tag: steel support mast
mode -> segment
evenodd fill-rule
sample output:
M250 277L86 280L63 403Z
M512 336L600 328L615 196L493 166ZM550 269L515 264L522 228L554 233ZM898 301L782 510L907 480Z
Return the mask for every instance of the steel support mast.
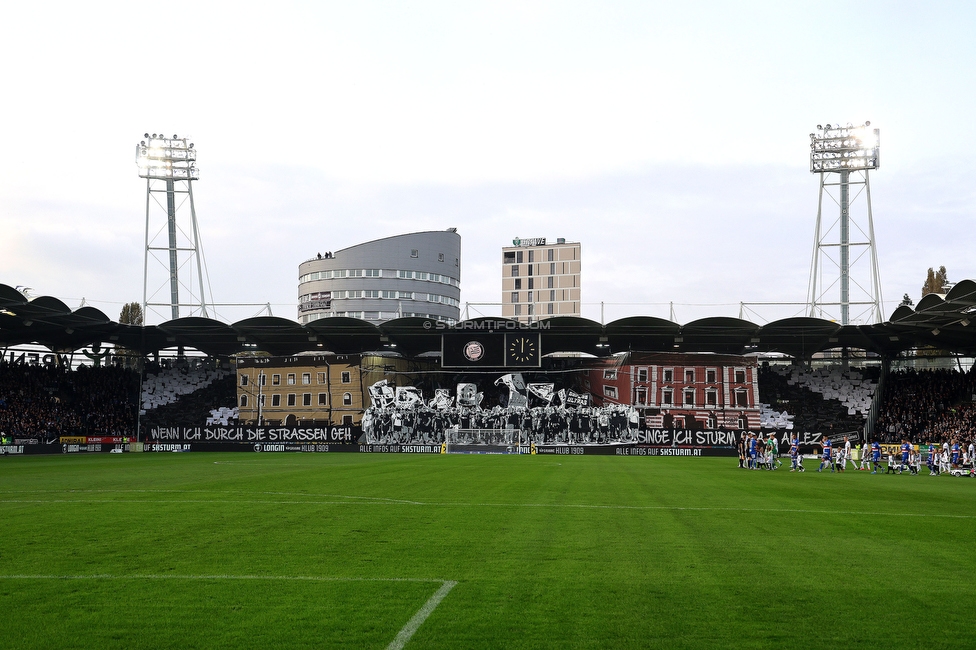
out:
M144 278L143 313L147 319L151 308L169 308L169 318L176 319L181 317L181 307L186 308L188 315L209 316L207 294L205 285L209 285L193 197L192 182L199 179L199 171L196 166L196 150L188 138L145 133L145 139L136 146L136 159L140 177L147 179L146 230L144 257ZM181 301L181 294L187 297Z
M814 245L808 291L809 316L839 321L843 326L852 323L851 307L855 307L854 322L882 322L884 318L882 293L871 202L870 171L879 169L879 129L869 129L870 121L861 126L818 125L818 133L810 133L811 143L810 171L819 175L820 183ZM824 197L839 207L838 219L824 226ZM854 217L851 207L862 196L867 213Z

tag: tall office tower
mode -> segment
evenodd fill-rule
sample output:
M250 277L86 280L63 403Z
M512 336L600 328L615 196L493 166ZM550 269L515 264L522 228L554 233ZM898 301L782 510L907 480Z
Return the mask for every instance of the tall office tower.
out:
M551 244L544 238L525 239L515 238L512 246L502 247L502 316L525 323L532 322L555 316L581 316L580 292L581 262L581 246L579 242L568 242L562 237Z

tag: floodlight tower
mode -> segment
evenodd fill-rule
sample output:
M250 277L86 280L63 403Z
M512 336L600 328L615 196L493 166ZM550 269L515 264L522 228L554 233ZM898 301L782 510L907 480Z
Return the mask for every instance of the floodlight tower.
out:
M148 317L148 308L169 306L172 320L180 317L180 307L189 307L191 316L198 308L200 317L208 317L204 286L205 267L192 191L192 182L199 179L194 146L187 137L166 137L161 134L146 133L143 140L136 146L136 160L140 177L147 180L143 313ZM192 275L195 267L200 292L194 296ZM156 294L164 293L167 283L169 287L169 302L163 302ZM181 286L189 296L189 300L181 302L180 297ZM181 283L180 270L185 270L189 279ZM163 268L167 273L161 281L155 282ZM155 271L151 287L150 273ZM150 268L150 257L154 263Z
M856 318L861 321L880 322L884 319L882 293L874 231L869 172L878 169L880 164L880 144L879 129L871 129L869 121L860 126L819 124L817 133L811 133L810 171L820 175L820 183L814 247L808 291L809 315L839 320L842 325L850 324L850 306L862 308ZM823 206L825 194L839 206L839 218L827 228L823 227ZM851 214L851 204L864 193L867 219L854 219ZM839 276L825 285L824 273L832 273L836 266ZM839 318L833 313L825 311L824 307L839 307ZM832 300L828 293L839 288L839 300ZM852 283L856 291L855 300L851 299ZM852 275L852 268L859 263L858 272ZM852 226L856 241L851 241ZM856 189L854 197L850 196L852 187ZM851 248L857 253L851 260Z

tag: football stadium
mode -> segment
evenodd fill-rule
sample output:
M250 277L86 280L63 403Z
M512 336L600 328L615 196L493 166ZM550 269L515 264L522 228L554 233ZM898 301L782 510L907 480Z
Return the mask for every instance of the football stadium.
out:
M54 297L29 297L0 285L0 433L0 503L4 524L0 579L6 610L32 613L3 618L5 647L550 647L855 646L898 634L942 646L956 643L971 619L974 511L973 451L976 330L967 323L976 305L976 282L966 280L872 325L847 325L808 316L760 326L721 316L683 324L641 316L603 324L573 316L527 322L496 318L453 321L406 317L377 324L335 316L304 325L271 316L230 324L196 316L145 326L118 324L89 306L72 311Z
M947 266L971 265L967 168L944 151L969 135L952 111L972 105L970 93L945 102L929 81L948 94L972 86L971 19L927 21L908 10L880 21L858 8L741 7L650 11L640 3L604 12L528 4L512 9L299 4L274 7L186 8L176 24L153 8L114 18L101 8L0 11L0 49L26 69L9 73L11 145L0 184L0 495L0 648L795 648L972 647L976 586L976 278L950 281L945 267L930 268L921 293L884 301L873 200L881 233L913 231L883 250L898 295L923 258L963 249ZM131 126L128 116L195 126L216 151L202 192L195 139ZM868 121L817 124L806 112L856 114L878 103L895 179L871 189L881 167L882 129ZM779 225L791 220L815 227L808 277L798 277L794 237ZM903 63L891 81L888 64L836 74L856 58L873 61L875 47ZM135 145L135 168L112 166L123 130ZM877 74L902 99L859 98ZM801 302L741 302L746 292L805 296ZM896 112L911 96L925 97L925 121ZM63 123L56 147L22 139ZM944 79L932 60L963 66L960 78ZM782 134L811 120L809 140ZM219 261L208 270L201 232ZM41 165L58 169L59 181L36 174Z

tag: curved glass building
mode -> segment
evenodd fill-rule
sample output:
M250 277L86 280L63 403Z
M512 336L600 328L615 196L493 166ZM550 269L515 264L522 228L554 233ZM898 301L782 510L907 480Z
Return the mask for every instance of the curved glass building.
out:
M298 319L302 325L321 318L340 316L362 319L375 324L401 317L421 317L454 323L460 318L460 235L452 228L445 231L429 231L405 234L375 240L332 252L321 253L299 265L299 296Z

